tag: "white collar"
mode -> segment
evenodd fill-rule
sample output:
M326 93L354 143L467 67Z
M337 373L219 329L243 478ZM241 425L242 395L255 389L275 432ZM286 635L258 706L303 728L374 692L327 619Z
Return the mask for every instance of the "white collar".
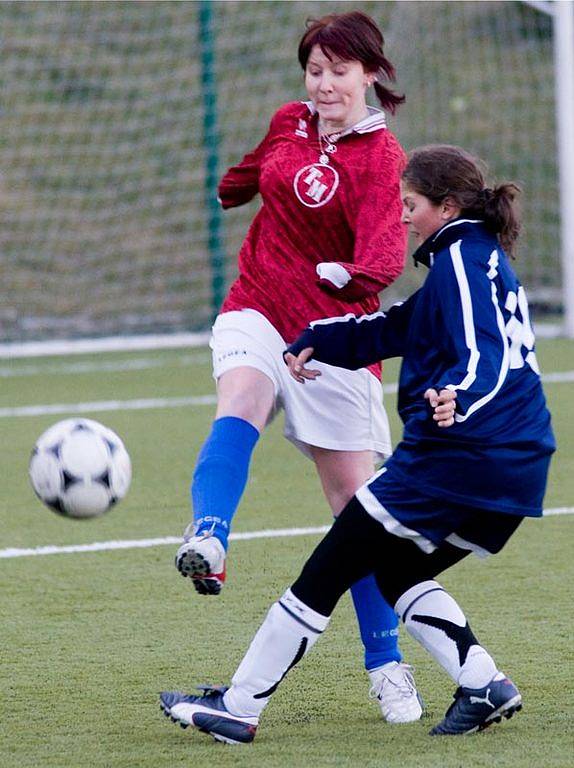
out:
M369 115L343 132L339 136L344 136L353 132L361 134L374 132L383 129L387 127L385 113L380 109L367 105ZM309 101L301 102L306 105L311 115L314 116L317 112L313 102Z
M432 241L436 240L443 232L452 227L464 224L474 223L483 223L482 219L458 218L448 222L439 229L432 237Z

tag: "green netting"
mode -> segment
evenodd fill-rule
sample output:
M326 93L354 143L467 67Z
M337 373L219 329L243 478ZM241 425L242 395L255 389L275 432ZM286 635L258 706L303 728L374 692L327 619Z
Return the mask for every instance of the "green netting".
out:
M390 123L406 148L436 140L459 143L488 159L497 178L513 178L524 184L526 231L517 268L531 295L555 308L559 302L558 218L551 24L547 16L520 2L260 2L5 2L0 4L3 49L0 148L0 195L2 218L0 233L0 339L18 340L204 329L209 325L223 289L234 277L237 250L258 202L219 217L205 191L219 174L259 140L274 109L287 100L305 97L295 50L307 16L359 8L371 14L384 28L388 55L396 66L407 103ZM410 274L399 281L394 295L406 293L414 282Z

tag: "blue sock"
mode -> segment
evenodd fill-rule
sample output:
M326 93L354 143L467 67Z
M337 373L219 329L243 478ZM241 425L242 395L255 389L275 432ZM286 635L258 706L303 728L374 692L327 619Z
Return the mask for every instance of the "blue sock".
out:
M251 455L259 436L259 431L252 425L243 419L235 417L222 417L214 421L211 432L201 450L195 467L191 489L195 532L200 533L206 530L211 530L227 550L231 521L238 506L247 481Z
M383 598L376 583L375 577L371 574L357 582L351 587L351 593L359 624L361 636L365 649L365 666L368 671L392 661L401 661L402 657L398 645L398 619L394 611Z

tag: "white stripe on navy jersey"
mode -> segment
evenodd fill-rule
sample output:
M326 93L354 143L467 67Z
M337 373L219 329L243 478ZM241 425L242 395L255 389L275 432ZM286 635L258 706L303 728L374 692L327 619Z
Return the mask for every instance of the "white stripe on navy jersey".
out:
M336 323L347 322L354 319L358 323L365 322L379 318L385 318L387 313L380 311L371 314L358 316L352 313L345 314L347 315L328 318L318 319L309 323L309 327L313 328L318 325L328 325ZM404 302L397 302L396 305L402 304Z
M444 539L449 543L459 548L473 552L480 558L485 558L492 554L492 553L476 544L475 544L464 539L455 533L451 533Z
M476 378L476 371L480 357L480 351L477 345L474 329L474 321L470 291L460 248L461 241L457 241L449 249L461 295L461 300L463 311L463 320L465 332L465 340L470 353L467 375L459 385L449 385L445 388L453 390L461 389L467 390ZM455 414L455 421L464 422L471 415L493 399L502 386L507 375L509 367L509 354L504 321L500 307L495 283L491 281L491 295L496 316L497 324L501 337L502 360L496 384L492 390L474 403L468 408L465 414Z
M457 219L450 222L443 226L436 234L433 238L433 242L444 232L450 228L469 223L473 224L482 223L482 219Z
M450 247L450 253L459 291L463 316L464 337L469 353L469 359L467 365L467 374L459 384L449 384L447 388L453 390L466 390L476 381L476 372L480 355L476 340L472 302L469 285L463 263L459 240Z
M383 526L387 532L396 536L413 541L424 553L429 554L436 550L437 546L429 539L420 533L402 524L398 519L391 515L375 495L369 488L369 485L375 481L382 475L387 472L387 467L383 466L355 493L356 497L369 515Z

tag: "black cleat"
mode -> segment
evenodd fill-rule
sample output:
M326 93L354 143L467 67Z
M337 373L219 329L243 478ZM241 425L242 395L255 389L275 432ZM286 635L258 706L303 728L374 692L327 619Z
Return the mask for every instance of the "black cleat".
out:
M209 734L218 741L233 744L244 744L252 742L255 736L259 718L249 717L239 717L228 712L223 701L223 696L227 688L223 687L219 688L199 685L199 689L204 691L203 695L193 696L178 692L161 692L160 697L160 706L165 715L185 728L192 725L201 731Z
M443 720L431 729L430 735L463 735L483 730L495 722L501 722L502 718L508 719L516 712L522 710L522 700L521 695L510 679L505 677L499 680L493 679L486 687L479 689L460 687L455 692L453 702L447 711Z

